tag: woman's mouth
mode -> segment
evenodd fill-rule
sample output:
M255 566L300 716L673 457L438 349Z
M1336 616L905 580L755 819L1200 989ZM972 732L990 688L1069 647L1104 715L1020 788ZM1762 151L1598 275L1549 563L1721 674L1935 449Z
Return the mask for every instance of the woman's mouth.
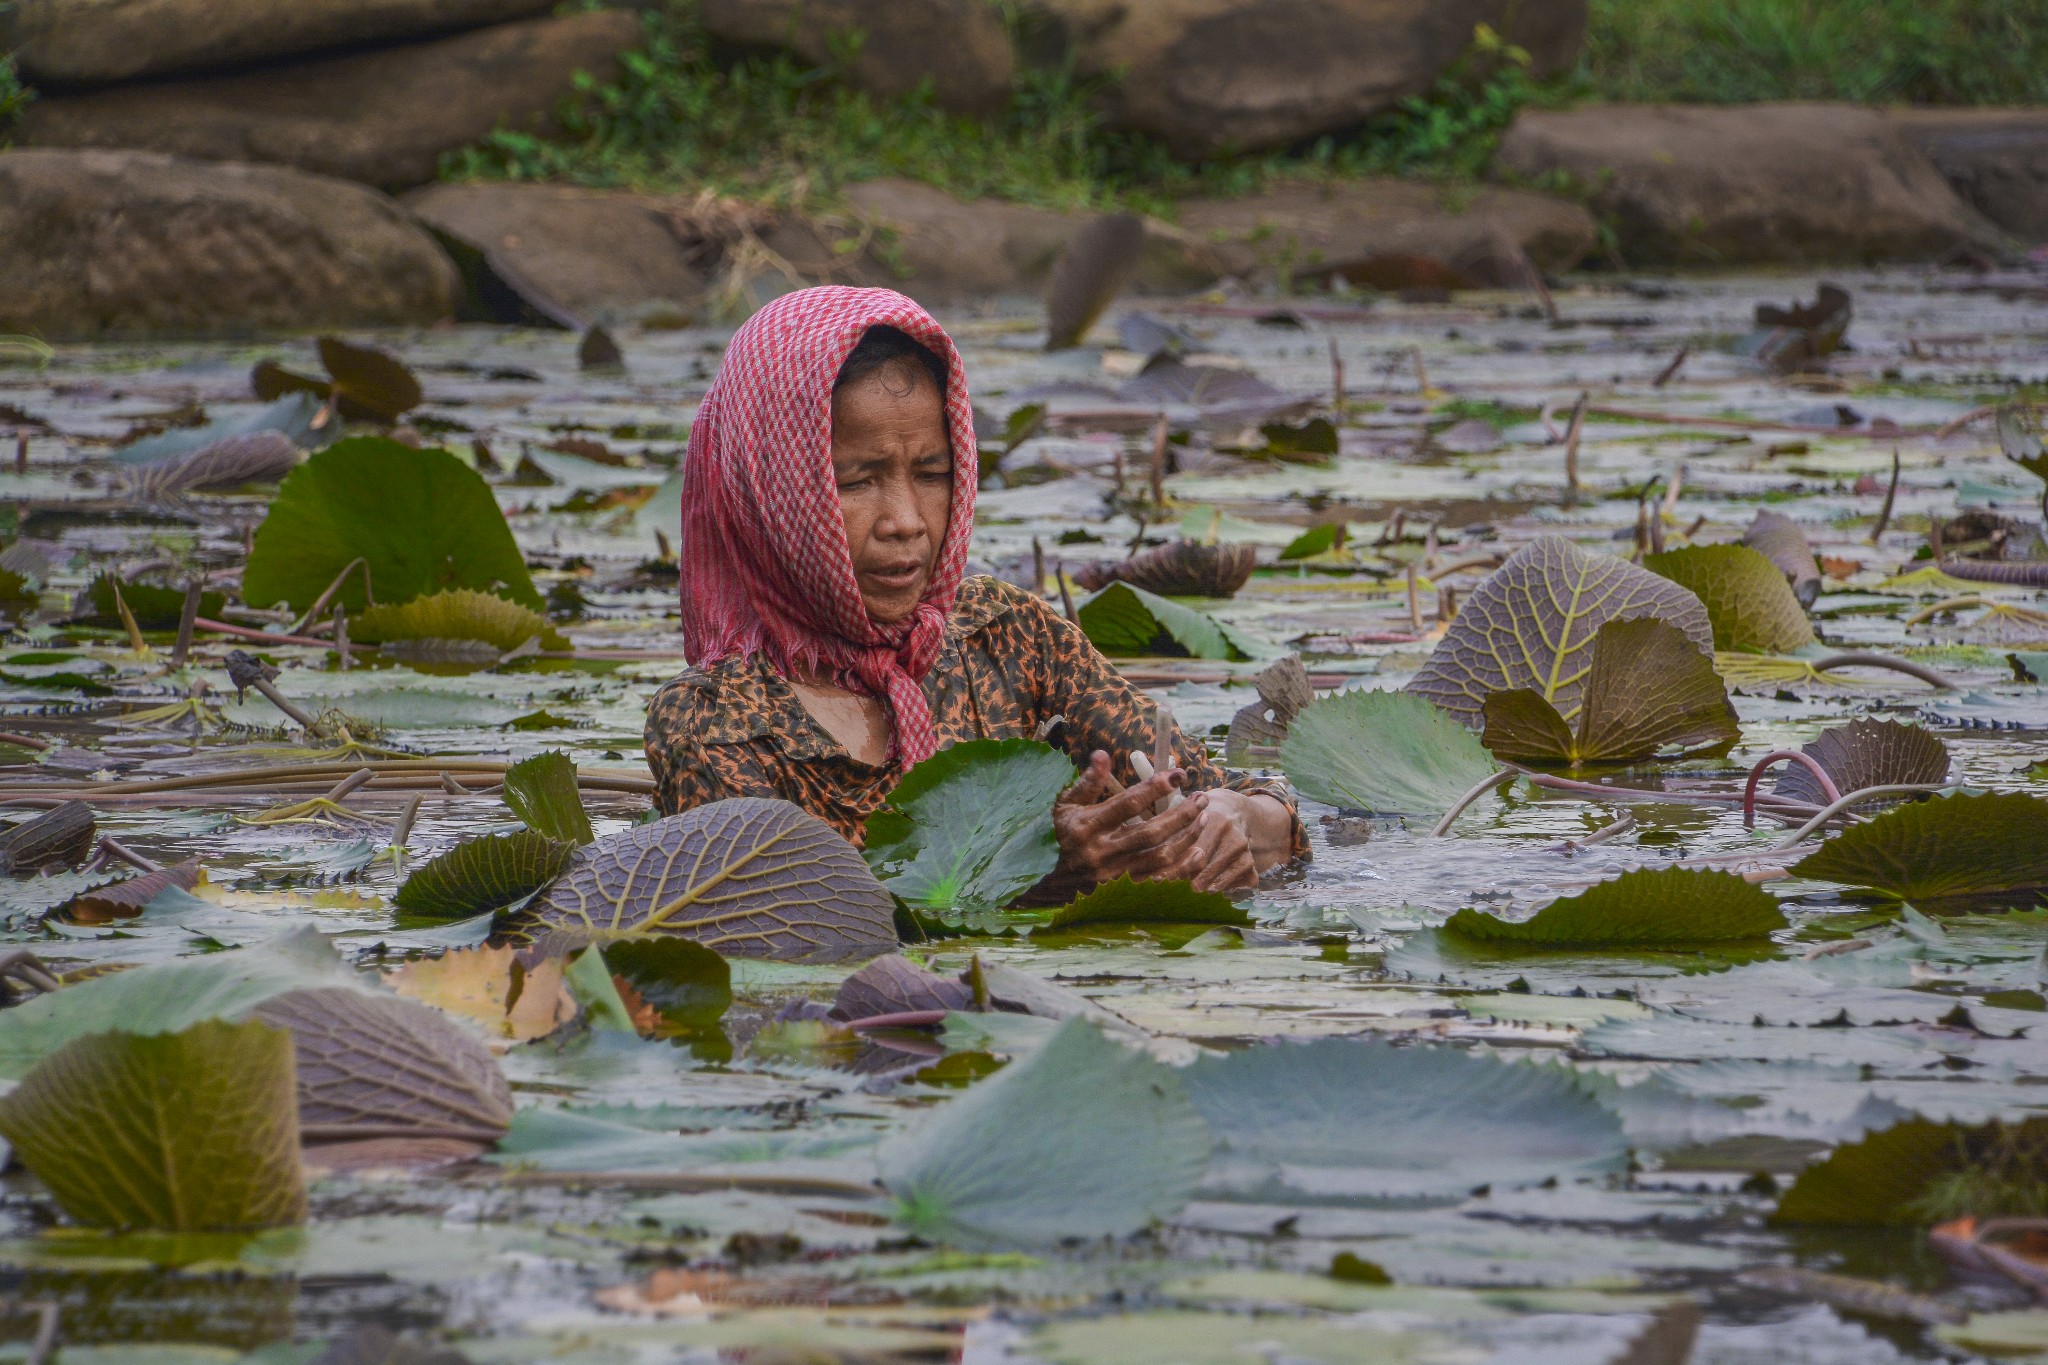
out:
M871 581L890 587L899 588L911 586L925 573L925 564L921 561L907 561L901 563L879 566L869 569L867 575Z

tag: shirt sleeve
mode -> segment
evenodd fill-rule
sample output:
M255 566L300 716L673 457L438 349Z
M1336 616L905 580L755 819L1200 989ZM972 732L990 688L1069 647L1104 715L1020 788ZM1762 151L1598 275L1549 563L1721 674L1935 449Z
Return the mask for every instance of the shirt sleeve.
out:
M1065 722L1051 737L1078 766L1085 766L1093 751L1109 752L1118 781L1130 785L1138 780L1129 760L1131 752L1153 753L1158 705L1121 674L1093 645L1079 626L1052 612L1042 600L1032 597L1011 614L1030 640L1019 644L1038 655L1029 671L1042 688L1036 704L1041 718L1061 717ZM1190 790L1226 789L1267 796L1286 806L1291 819L1290 858L1307 858L1310 849L1293 796L1284 783L1228 773L1213 760L1202 741L1181 731L1176 720L1172 744L1176 762L1188 773Z

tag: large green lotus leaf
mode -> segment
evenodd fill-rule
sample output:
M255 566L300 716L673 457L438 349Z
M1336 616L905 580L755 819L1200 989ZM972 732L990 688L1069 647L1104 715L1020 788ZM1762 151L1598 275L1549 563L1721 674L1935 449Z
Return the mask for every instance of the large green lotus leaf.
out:
M1746 545L1690 546L1644 557L1643 567L1691 590L1706 605L1716 650L1772 654L1792 653L1815 642L1811 624L1783 572L1762 553Z
M561 874L576 846L532 829L469 839L420 866L401 884L394 898L394 907L416 920L451 921L507 907L527 898Z
M100 1033L75 1039L41 1061L0 1104L0 1132L71 1217L91 1226L185 1232L220 1231L286 1225L304 1221L306 1209L290 1034L262 1023L204 1020L175 1033L141 1036L130 1033Z
M1592 661L1592 646L1602 624L1650 616L1677 626L1702 653L1711 653L1713 635L1706 609L1689 590L1614 556L1590 554L1562 537L1546 536L1520 549L1474 591L1408 690L1435 702L1467 726L1480 729L1485 699L1493 693L1528 687L1554 706L1566 722L1575 721Z
M539 611L543 605L490 488L478 474L444 449L417 450L384 437L344 439L311 457L286 478L256 534L244 577L243 596L252 607L284 603L304 612L357 557L367 561L370 591L378 602L396 603L457 587L496 593ZM355 616L368 605L361 571L352 574L333 598Z
M300 1133L307 1142L387 1137L442 1138L494 1143L506 1131L514 1111L509 1086L490 1050L438 1010L393 994L328 987L288 991L257 1006L252 1018L290 1032L295 1052Z
M1198 610L1119 581L1094 594L1077 608L1076 615L1087 637L1106 655L1113 657L1177 656L1240 661L1271 657L1273 648Z
M1455 913L1444 927L1448 932L1474 940L1551 947L1659 947L1765 938L1788 924L1775 898L1734 873L1671 867L1635 870L1548 905L1527 921L1511 922L1469 908Z
M893 893L918 910L941 913L951 910L982 911L1003 908L1053 870L1060 854L1051 814L1054 801L1077 777L1071 760L1047 744L1023 739L969 741L951 746L914 767L897 785L885 806L868 819L864 857Z
M1838 1147L1827 1159L1806 1168L1781 1198L1771 1222L1852 1225L1918 1222L1908 1209L1937 1177L1960 1166L1964 1153L1960 1129L1954 1124L1933 1122L1915 1117Z
M1575 733L1557 708L1530 688L1489 695L1482 710L1485 719L1484 746L1503 760L1527 762L1613 763L1643 760L1669 749L1689 751L1727 746L1740 737L1739 720L1710 656L1700 653L1685 634L1661 620L1638 618L1604 624L1596 634Z
M1337 807L1378 813L1439 817L1463 794L1499 769L1483 745L1459 722L1425 698L1407 693L1355 690L1313 701L1294 718L1280 747L1280 763L1289 780L1302 794Z
M175 1033L205 1019L240 1019L265 1001L288 990L334 986L367 990L317 929L302 926L256 946L148 965L93 978L0 1012L0 1077L18 1078L46 1056L79 1037L110 1031L141 1035Z
M1842 795L1874 786L1902 784L1939 784L1947 779L1952 760L1945 742L1923 726L1887 721L1860 719L1824 732L1800 750L1822 767ZM1788 763L1780 773L1775 789L1777 794L1818 805L1828 801L1817 779L1802 764Z
M575 851L563 874L521 912L509 931L551 952L638 936L669 934L690 938L729 957L819 961L871 956L896 947L894 901L854 848L822 821L789 802L744 797L717 802L608 836Z
M398 604L371 607L349 621L350 637L367 644L443 640L487 643L503 655L535 640L546 649L567 649L569 643L536 610L492 593L457 587Z
M502 795L507 807L532 831L569 844L580 845L591 843L596 835L582 801L574 763L566 753L552 750L514 764L506 772Z
M899 1202L899 1219L918 1236L948 1242L1050 1244L1063 1239L1122 1236L1174 1215L1186 1204L1210 1155L1210 1136L1173 1070L1108 1038L1083 1018L1067 1020L1043 1046L886 1140L877 1153L882 1182Z
M1898 807L1835 836L1790 869L1797 876L1865 888L1927 907L1986 899L2017 905L2048 893L2048 801L2019 792L1951 796Z
M1094 925L1158 923L1249 925L1252 921L1248 913L1225 894L1196 891L1189 881L1138 882L1125 875L1101 886L1056 911L1046 927L1051 932Z
M1512 1187L1620 1170L1628 1154L1620 1122L1558 1068L1511 1063L1446 1047L1395 1048L1382 1042L1328 1037L1303 1044L1283 1043L1201 1058L1181 1073L1189 1094L1218 1139L1218 1153L1203 1189L1205 1196L1279 1203L1361 1203L1458 1200L1480 1186Z

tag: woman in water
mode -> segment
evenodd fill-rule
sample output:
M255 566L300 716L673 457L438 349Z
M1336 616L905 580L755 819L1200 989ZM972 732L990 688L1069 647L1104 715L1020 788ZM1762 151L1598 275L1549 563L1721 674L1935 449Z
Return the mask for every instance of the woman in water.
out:
M760 311L736 334L693 425L684 472L681 572L682 635L694 667L662 688L651 707L645 745L666 814L734 796L793 801L859 845L867 821L908 769L947 745L971 739L1041 736L1067 753L1081 772L1054 807L1061 863L1040 894L1061 897L1115 878L1185 879L1208 891L1247 888L1267 869L1307 851L1299 822L1283 787L1224 776L1198 742L1173 733L1174 766L1139 781L1129 755L1153 751L1157 708L1038 596L988 577L965 578L979 469L964 368L948 335L921 307L891 290L821 287L783 296ZM1155 813L1174 792L1188 798Z

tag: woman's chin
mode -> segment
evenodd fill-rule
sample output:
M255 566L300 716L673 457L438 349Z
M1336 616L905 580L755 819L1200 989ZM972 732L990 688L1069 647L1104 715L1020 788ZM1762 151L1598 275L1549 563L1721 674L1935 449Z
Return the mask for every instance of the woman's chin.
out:
M880 626L892 626L910 618L915 612L922 598L925 584L921 582L908 587L863 591L863 601L871 620Z

